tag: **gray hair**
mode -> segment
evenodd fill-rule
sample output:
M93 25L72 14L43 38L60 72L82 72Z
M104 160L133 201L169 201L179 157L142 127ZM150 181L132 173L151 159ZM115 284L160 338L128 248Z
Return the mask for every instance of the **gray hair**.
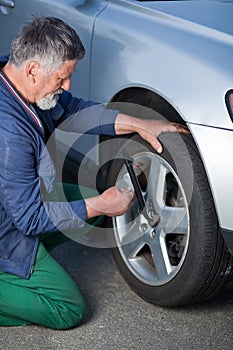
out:
M78 61L84 57L85 53L85 49L78 35L74 29L60 19L53 17L36 17L30 22L24 25L17 36L12 42L10 54L10 62L19 69L22 65L31 60L35 60L40 64L47 74L51 74L55 70L60 68L65 61L77 60Z

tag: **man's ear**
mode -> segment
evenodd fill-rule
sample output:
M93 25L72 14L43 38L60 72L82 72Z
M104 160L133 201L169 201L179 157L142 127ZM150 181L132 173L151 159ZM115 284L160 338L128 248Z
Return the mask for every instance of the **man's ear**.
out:
M36 81L37 75L38 75L38 71L40 67L39 63L36 61L29 61L26 65L25 67L25 71L27 78L33 85Z

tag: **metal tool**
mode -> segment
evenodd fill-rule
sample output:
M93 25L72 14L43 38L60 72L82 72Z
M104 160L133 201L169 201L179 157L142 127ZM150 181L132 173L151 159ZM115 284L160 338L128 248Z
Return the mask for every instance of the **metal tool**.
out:
M122 151L124 162L128 171L137 199L139 204L139 211L144 215L146 219L151 220L148 215L146 209L146 204L144 198L142 194L141 188L136 175L133 168L133 160L125 149Z
M146 205L138 179L133 168L133 160L129 154L128 153L126 149L122 150L123 159L127 169L134 189L139 205L139 210L142 215L147 219L151 227L154 227L160 220L160 219L159 215L155 212L154 208L150 208L150 214L152 215L148 215Z

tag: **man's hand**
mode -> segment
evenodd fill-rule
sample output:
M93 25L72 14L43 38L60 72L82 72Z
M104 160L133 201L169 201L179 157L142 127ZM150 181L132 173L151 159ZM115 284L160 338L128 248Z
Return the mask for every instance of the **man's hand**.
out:
M87 213L87 219L95 216L104 215L111 217L121 215L128 211L134 202L135 196L134 192L129 188L120 189L114 186L105 191L100 195L96 197L89 198L85 200Z
M180 124L175 123L171 123L161 120L142 120L143 127L139 129L138 134L145 140L150 143L153 148L159 153L163 152L162 151L162 146L158 139L158 137L161 133L166 132L177 132L187 134L189 134L188 128Z
M151 144L151 145L158 153L162 153L162 146L158 139L159 135L164 132L177 132L185 134L189 134L189 130L186 126L176 123L171 123L161 120L155 120L147 119L145 120L133 117L123 114L119 113L116 119L115 124L115 130L118 135L136 132L146 141Z

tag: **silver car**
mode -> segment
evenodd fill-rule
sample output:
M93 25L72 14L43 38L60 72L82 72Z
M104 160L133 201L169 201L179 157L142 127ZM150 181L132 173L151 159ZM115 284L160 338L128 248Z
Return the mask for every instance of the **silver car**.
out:
M74 172L78 171L77 162L79 154L90 154L83 159L85 166L97 167L99 171L93 171L102 187L125 184L132 185L124 160L123 151L127 150L145 202L149 219L141 212L137 201L127 214L112 219L112 249L119 269L130 287L142 298L158 305L171 307L201 302L215 295L233 277L233 155L233 0L191 1L83 0L0 0L0 16L1 54L6 54L9 50L11 40L25 21L30 20L32 14L60 17L76 29L86 47L86 58L79 64L72 83L72 92L80 97L109 104L109 106L142 118L162 118L188 125L190 136L182 136L164 133L160 138L164 149L163 154L158 154L134 134L131 138L114 138L88 136L74 137L75 141L67 154L65 164ZM62 141L68 144L68 138Z

